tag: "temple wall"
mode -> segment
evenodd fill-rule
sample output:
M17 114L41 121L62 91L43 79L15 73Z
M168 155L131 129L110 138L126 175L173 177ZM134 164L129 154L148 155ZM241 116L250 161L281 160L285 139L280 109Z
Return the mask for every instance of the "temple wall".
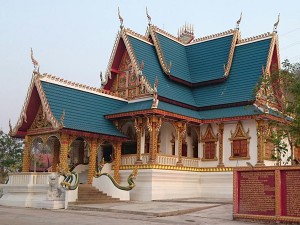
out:
M231 160L229 159L231 155L231 143L229 139L230 137L231 139L231 130L234 134L236 128L237 122L233 122L227 123L224 124L224 144L223 148L224 154L223 159L224 157L224 164L226 167L247 166L246 162L250 162L253 165L255 165L257 161L257 138L256 125L256 121L254 120L245 120L241 121L245 132L247 132L249 128L249 136L251 137L250 142L249 151L250 159L248 160Z
M232 194L233 186L232 177L232 172L200 172L180 171L170 170L148 169L138 170L138 175L135 181L136 187L130 191L130 200L147 201L169 199L192 198L208 199L212 201L232 201ZM124 185L127 178L132 171L128 170L120 171L122 180Z

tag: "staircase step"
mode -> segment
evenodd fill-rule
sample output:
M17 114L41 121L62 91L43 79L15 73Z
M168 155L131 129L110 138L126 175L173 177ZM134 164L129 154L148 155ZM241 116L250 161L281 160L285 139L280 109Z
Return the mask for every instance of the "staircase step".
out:
M121 200L117 198L111 198L113 197L109 196L101 191L100 191L94 187L90 184L79 184L78 193L78 198L76 202L72 203L72 204L76 205L83 204L92 204L111 203L118 202Z

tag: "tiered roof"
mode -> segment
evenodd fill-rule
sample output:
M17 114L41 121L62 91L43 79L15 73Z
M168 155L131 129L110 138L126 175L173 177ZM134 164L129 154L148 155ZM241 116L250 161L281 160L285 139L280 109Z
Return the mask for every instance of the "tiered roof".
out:
M265 111L256 106L256 88L262 74L262 67L269 72L272 63L278 64L279 60L277 37L276 33L270 33L247 39L241 39L239 30L230 30L214 35L197 39L187 44L183 43L176 37L150 24L146 35L141 35L123 27L118 34L106 72L106 81L103 89L94 88L68 81L49 75L35 75L30 87L28 96L18 123L13 132L14 136L24 136L34 118L30 118L27 125L26 116L30 113L29 106L34 106L35 99L40 99L43 110L47 114L47 118L55 129L68 129L120 137L125 137L117 129L110 120L117 118L154 113L189 121L196 123L208 123L214 121L221 121L245 118L252 118L265 115ZM152 109L152 99L147 96L137 101L130 101L119 97L114 93L108 90L115 78L111 73L120 61L115 59L121 51L127 51L136 74L143 73L148 89L152 89L157 77L159 82L158 89L159 103L157 108ZM63 112L65 120L59 122Z

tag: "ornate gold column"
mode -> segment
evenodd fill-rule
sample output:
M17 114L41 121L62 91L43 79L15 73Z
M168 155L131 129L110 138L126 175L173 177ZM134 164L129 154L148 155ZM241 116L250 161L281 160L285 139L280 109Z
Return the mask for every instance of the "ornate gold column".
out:
M264 120L257 120L257 128L256 126L257 132L257 162L255 166L265 166L264 161L264 146L265 138L266 124Z
M31 137L30 137L26 135L24 139L24 143L23 160L23 165L22 172L29 172L30 166L30 157L31 141Z
M96 165L96 159L97 155L98 143L97 139L93 138L92 141L91 146L89 159L88 174L87 182L88 184L92 184L94 173L95 175Z
M53 150L53 155L52 168L52 172L56 172L57 170L57 165L59 161L59 149L60 145L59 147L60 144L58 140L56 139L54 143Z
M218 130L219 146L219 162L218 167L224 167L223 156L223 140L224 128L224 124L222 123L221 122L218 126Z
M61 169L64 169L65 171L69 171L69 169L67 161L69 146L69 135L64 133L62 133L60 137L61 144L60 157L59 155L60 161L60 165Z
M141 155L142 142L141 140L144 132L143 119L141 118L136 118L134 122L135 122L134 125L136 131L137 139L137 158L135 164L142 164Z
M158 138L159 131L162 123L162 118L156 117L158 116L152 115L154 116L147 117L147 127L149 132L150 138L150 158L148 163L151 164L155 164L156 162Z
M184 137L185 139L186 129L186 123L184 122L178 121L180 122L175 122L174 125L176 133L175 137L178 141L178 159L176 165L179 166L183 166L182 161L182 144Z
M121 144L123 143L119 142L115 142L114 144L113 142L114 156L115 154L114 167L114 178L118 184L119 182L120 184L120 176L119 171L121 163Z

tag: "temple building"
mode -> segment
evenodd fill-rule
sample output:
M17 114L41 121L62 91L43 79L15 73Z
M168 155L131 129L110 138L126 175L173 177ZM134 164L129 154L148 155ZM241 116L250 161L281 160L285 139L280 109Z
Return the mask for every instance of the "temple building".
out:
M111 172L117 182L124 183L133 169L137 167L136 187L130 193L131 200L151 200L194 197L232 198L232 168L245 165L262 166L274 165L271 156L272 149L267 137L268 120L280 120L280 90L275 90L260 80L265 76L272 76L273 71L280 69L278 38L276 28L271 32L248 38L241 38L238 20L236 28L204 37L194 38L194 27L187 24L180 28L177 37L152 24L150 17L146 34L142 35L124 27L122 21L111 54L106 72L101 77L102 84L101 88L87 86L48 74L39 72L37 61L32 58L35 68L24 105L19 119L16 125L11 131L11 135L25 140L23 172L33 171L34 167L31 155L35 152L50 155L50 164L44 165L46 171L57 171L57 165L67 170L83 164L86 174L79 182L92 184L97 166L103 160L112 165ZM274 96L272 101L268 96Z

